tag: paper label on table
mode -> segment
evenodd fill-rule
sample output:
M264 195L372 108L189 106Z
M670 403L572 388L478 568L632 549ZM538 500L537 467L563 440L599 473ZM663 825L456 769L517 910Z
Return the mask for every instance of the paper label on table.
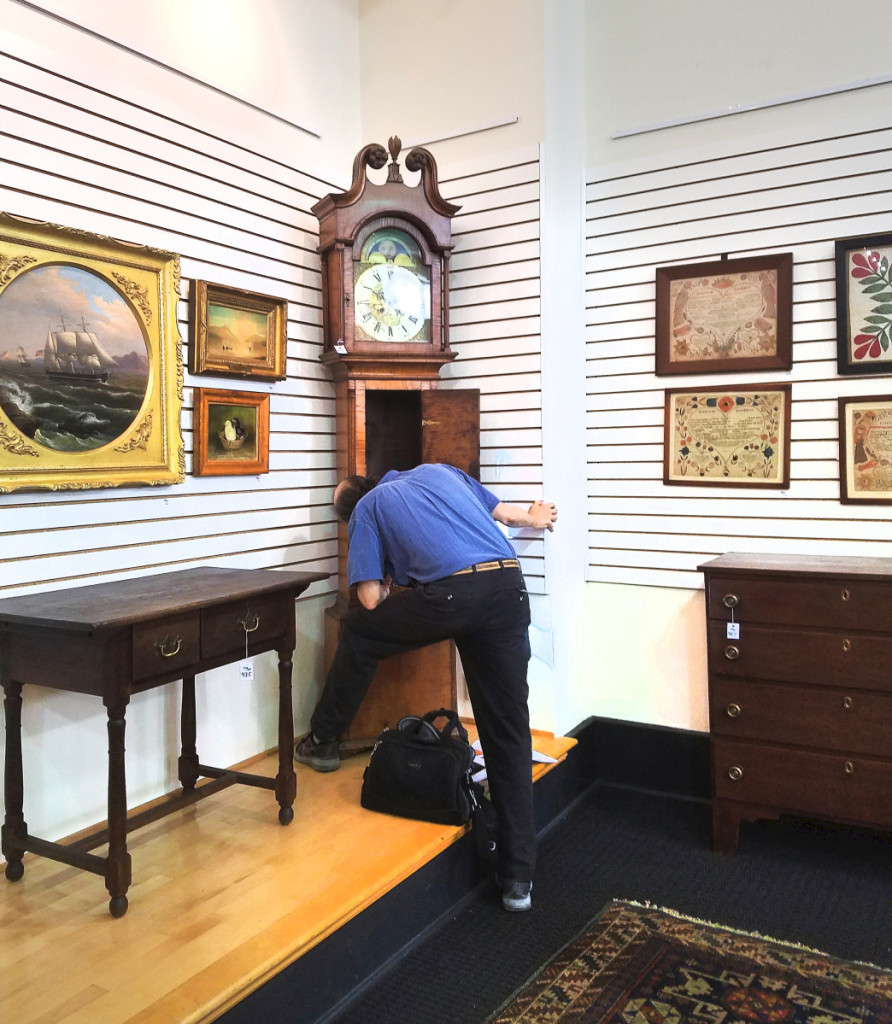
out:
M254 677L254 671L252 661L242 661L240 664L240 679L246 681L251 681Z

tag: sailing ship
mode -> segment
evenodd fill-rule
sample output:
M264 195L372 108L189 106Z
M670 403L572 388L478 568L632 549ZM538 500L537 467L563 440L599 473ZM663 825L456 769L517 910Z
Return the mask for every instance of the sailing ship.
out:
M103 348L96 335L88 330L82 316L82 330L68 330L63 317L61 328L54 331L49 328L44 349L44 369L47 376L51 378L74 380L85 382L107 382L110 370L118 366L113 357Z
M23 347L19 346L16 353L16 358L20 367L30 367L30 362Z

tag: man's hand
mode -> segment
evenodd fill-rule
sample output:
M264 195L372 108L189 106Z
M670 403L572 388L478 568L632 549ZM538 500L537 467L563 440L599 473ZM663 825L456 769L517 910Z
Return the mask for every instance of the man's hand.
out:
M357 584L357 596L362 605L369 610L373 610L384 600L389 597L392 580L388 574L383 581L375 580L363 581Z
M527 513L531 520L531 524L537 528L546 528L550 531L553 531L555 522L557 518L557 512L556 505L552 503L547 503L537 500L532 503L529 508Z

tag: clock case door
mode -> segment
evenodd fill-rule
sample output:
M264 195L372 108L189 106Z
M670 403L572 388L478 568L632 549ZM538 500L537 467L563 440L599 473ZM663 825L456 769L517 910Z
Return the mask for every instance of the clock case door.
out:
M345 428L352 421L355 436L340 451L354 450L355 465L339 467L339 477L355 473L378 476L391 469L407 470L421 463L439 462L454 465L479 480L479 389L441 391L431 387L409 390L398 386L401 382L367 381L352 389L352 415L346 418ZM381 661L368 693L350 727L341 739L344 753L369 747L384 728L394 728L401 717L411 714L421 715L439 707L458 708L456 653L452 642L448 641ZM339 524L339 598L326 614L326 653L329 664L340 632L340 622L356 596L346 584L347 541L345 524Z

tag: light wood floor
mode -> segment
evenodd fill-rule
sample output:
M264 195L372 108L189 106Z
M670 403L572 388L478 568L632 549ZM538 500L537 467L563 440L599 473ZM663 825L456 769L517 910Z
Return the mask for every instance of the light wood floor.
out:
M321 775L299 765L295 819L288 828L278 825L276 800L266 791L236 785L132 833L127 843L134 862L128 914L116 921L107 912L108 897L101 877L27 854L24 879L14 884L0 878L0 1021L19 1024L193 1024L211 1020L399 883L463 834L463 829L400 819L362 810L358 797L367 754L347 759L339 772ZM537 733L533 741L537 749L562 760L575 741ZM274 754L253 764L250 771L275 775ZM544 774L544 766L534 767L534 778Z

